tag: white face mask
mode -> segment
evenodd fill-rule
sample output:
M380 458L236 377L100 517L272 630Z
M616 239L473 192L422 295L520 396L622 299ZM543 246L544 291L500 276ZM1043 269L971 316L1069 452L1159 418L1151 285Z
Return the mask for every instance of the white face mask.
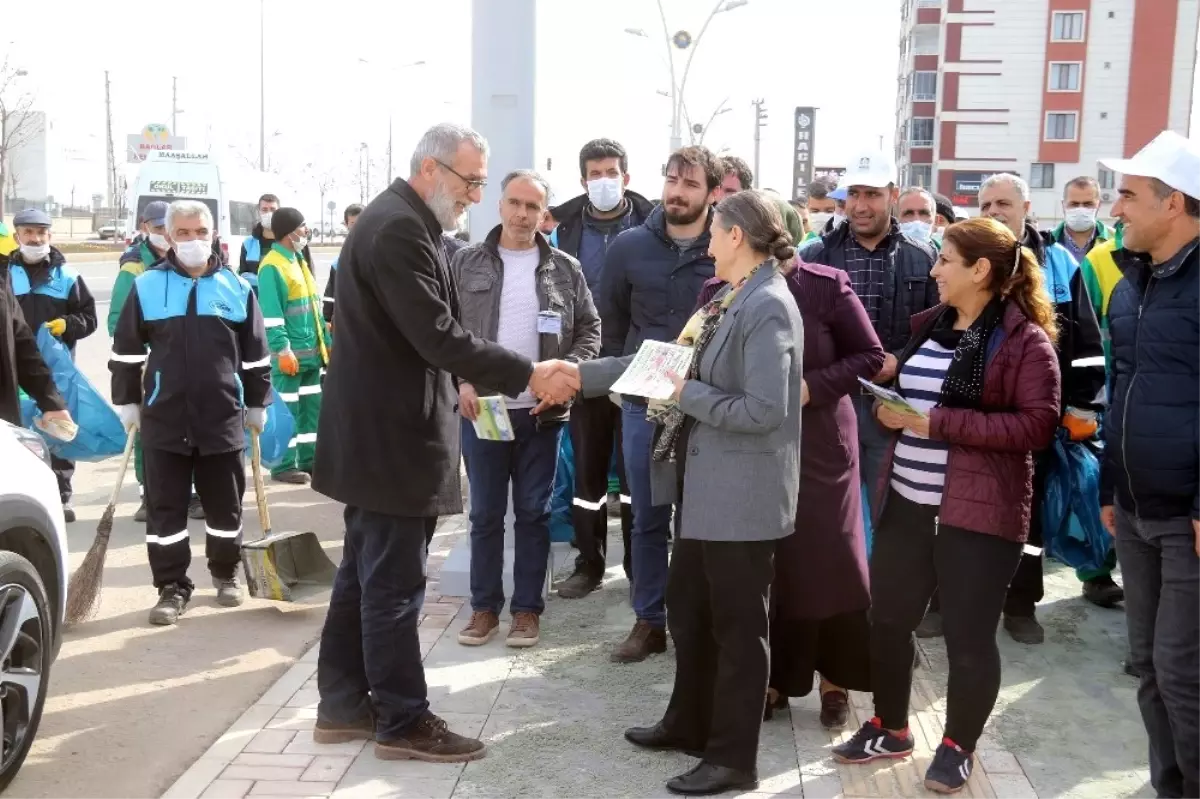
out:
M1067 227L1073 231L1081 233L1093 229L1096 223L1097 209L1086 207L1073 207L1065 210L1065 219Z
M589 199L593 206L602 212L607 212L616 208L621 200L622 182L620 178L599 178L587 181L587 190Z
M19 248L24 262L31 265L40 263L48 258L50 251L50 246L48 242L47 244L33 245L21 244Z
M266 230L270 230L273 217L273 212L260 213L260 220L262 227Z
M175 243L174 248L180 264L189 268L196 268L207 264L213 253L211 240L201 239Z
M170 244L167 238L163 235L155 233L150 233L148 236L149 243L156 249L164 251L170 248Z
M835 229L841 225L842 223L846 221L846 216L839 212L837 212L832 215L833 223L833 228Z
M293 248L297 253L302 252L304 248L308 245L309 241L308 237L298 237L293 243Z
M914 220L901 223L899 225L901 232L913 239L920 242L929 242L932 236L933 228L931 223L920 220Z
M823 231L824 227L832 215L827 212L815 212L809 214L810 224L810 229L819 233Z

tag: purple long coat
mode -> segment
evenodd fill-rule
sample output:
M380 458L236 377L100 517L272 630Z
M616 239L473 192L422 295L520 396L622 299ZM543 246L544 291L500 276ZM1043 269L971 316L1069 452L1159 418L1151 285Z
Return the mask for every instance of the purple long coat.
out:
M785 618L815 621L870 607L870 596L862 517L856 417L851 395L859 390L857 377L872 378L883 365L885 354L862 303L854 293L845 272L823 265L797 262L798 266L786 280L800 310L804 328L804 375L811 397L802 414L801 475L796 533L777 543L773 600L776 613ZM701 304L711 298L722 284L713 279L701 294Z

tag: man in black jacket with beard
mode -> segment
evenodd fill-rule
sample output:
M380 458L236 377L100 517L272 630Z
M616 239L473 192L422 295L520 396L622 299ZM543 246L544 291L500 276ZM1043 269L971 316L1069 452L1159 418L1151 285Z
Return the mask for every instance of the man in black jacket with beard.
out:
M578 554L574 573L558 587L558 596L570 599L584 597L599 587L606 565L608 480L615 448L617 473L620 486L622 532L625 545L625 572L630 577L632 514L621 448L621 410L606 397L579 400L574 404L570 422L570 432L574 455L575 478L572 520ZM650 201L627 188L629 180L627 153L621 145L610 139L596 139L585 144L580 153L581 182L587 192L549 211L559 225L550 238L551 244L579 259L589 290L594 296L599 291L608 249L620 232L641 225L654 207Z

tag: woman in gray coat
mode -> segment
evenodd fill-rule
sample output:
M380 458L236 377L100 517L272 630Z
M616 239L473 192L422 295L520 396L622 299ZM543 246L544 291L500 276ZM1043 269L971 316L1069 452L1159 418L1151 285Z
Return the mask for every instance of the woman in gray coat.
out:
M745 191L726 198L715 210L710 249L718 276L729 284L691 318L678 341L696 350L686 378L676 378L675 400L657 414L660 426L654 444L652 486L655 504L680 503L680 536L674 547L666 595L669 628L677 651L677 670L673 693L663 719L653 727L627 729L626 739L645 748L685 751L703 759L697 767L666 784L671 792L698 795L757 787L756 757L769 670L768 605L776 541L793 533L797 507L802 390L802 322L779 266L792 260L794 249L773 200L759 191ZM578 365L584 396L604 396L629 362L628 358L591 361Z

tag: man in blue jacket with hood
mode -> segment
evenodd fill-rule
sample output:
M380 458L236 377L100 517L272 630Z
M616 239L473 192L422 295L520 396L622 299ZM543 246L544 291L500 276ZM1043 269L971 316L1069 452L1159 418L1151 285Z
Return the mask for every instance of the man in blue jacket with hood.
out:
M661 205L653 210L644 225L621 233L608 249L599 295L602 329L602 356L619 356L636 352L644 340L675 341L690 316L704 283L715 275L714 261L708 253L713 201L725 169L719 159L703 146L690 146L673 153L668 161ZM636 662L666 650L665 604L671 507L651 504L650 465L654 424L646 419L646 399L626 396L622 405L622 444L633 509L632 552L632 603L638 620L629 636L611 655L615 662Z

